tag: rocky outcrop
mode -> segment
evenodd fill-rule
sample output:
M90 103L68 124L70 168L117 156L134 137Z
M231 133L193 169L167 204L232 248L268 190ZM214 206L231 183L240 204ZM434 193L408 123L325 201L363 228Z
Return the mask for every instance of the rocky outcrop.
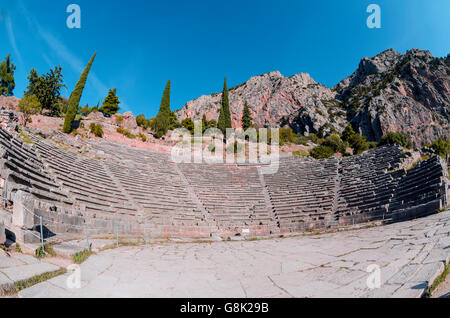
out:
M408 51L404 54L389 49L372 58L364 58L355 72L331 89L316 82L307 74L303 73L287 78L277 72L273 72L254 77L239 86L230 89L230 109L234 127L240 127L244 101L248 102L256 127L274 127L289 124L295 132L307 134L308 132L321 133L339 132L350 123L370 140L378 140L389 131L408 133L417 147L441 137L450 139L450 55L445 58L434 58L430 52L416 49ZM208 120L217 119L220 106L221 93L201 97L189 102L176 113L180 120L190 116L195 120L200 119L205 114Z
M403 55L391 49L381 53L373 58L364 58L355 72L350 76L339 83L334 89L338 93L337 99L344 103L347 110L347 119L365 135L370 140L377 140L389 131L401 131L407 133L412 139L417 147L441 137L450 139L450 57L442 58L434 58L430 52L416 49L408 51Z
M20 100L17 98L13 96L6 96L0 95L0 108L6 109L7 110L18 111L18 105Z
M125 112L127 113L119 114L114 114L111 118L112 123L116 125L120 126L125 129L132 130L134 130L138 128L136 121L136 118L134 117L132 112Z
M229 89L230 109L233 123L233 127L240 127L244 104L247 100L252 115L254 124L258 127L275 127L290 123L297 131L306 132L316 132L321 129L327 131L334 130L341 131L345 125L345 117L337 116L337 112L342 112L341 103L335 99L335 92L313 80L309 74L303 73L297 74L287 78L277 71L254 77L240 85ZM205 114L208 120L218 119L222 93L218 93L201 97L188 103L176 113L180 121L187 117L198 120Z

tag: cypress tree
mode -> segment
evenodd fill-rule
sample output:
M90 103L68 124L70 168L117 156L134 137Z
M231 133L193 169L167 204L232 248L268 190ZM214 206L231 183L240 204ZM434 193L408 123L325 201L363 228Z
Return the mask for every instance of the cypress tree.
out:
M231 116L230 112L229 103L229 96L227 86L226 78L225 77L224 84L224 88L222 94L221 107L218 122L218 127L225 135L226 133L226 129L228 128L232 128Z
M170 105L170 89L171 83L168 79L162 98L159 111L155 119L155 131L158 138L159 138L165 135L169 129L170 121L170 112L171 114Z
M202 132L206 132L205 131L208 127L208 123L205 113L202 117Z
M242 128L245 130L252 127L253 126L252 121L252 119L248 103L245 100L244 106L242 118Z
M68 104L68 109L65 118L63 129L63 133L70 133L72 130L72 125L78 111L79 104L86 82L90 69L94 60L96 56L96 52L92 57L81 75L77 83L73 92L71 93Z

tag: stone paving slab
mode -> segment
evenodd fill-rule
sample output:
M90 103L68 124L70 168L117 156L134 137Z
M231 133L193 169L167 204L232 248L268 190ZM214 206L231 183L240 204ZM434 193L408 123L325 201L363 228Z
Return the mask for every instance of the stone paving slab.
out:
M59 267L55 265L46 263L39 263L37 264L25 265L3 269L2 272L4 274L13 281L16 282L22 281L38 275L40 275L49 272L58 271Z
M25 281L35 276L50 272L56 271L60 268L55 265L44 263L32 256L23 254L15 254L12 256L4 255L0 255L0 296L14 289L15 282Z
M429 217L379 227L311 236L301 236L268 240L204 243L165 244L125 247L104 251L90 257L81 267L81 289L69 289L66 284L69 273L19 292L20 297L225 297L238 297L421 297L430 284L441 274L450 255L450 212L443 212ZM376 265L379 270L381 286L371 289L367 283L373 272L368 272L369 265Z
M86 248L84 247L73 244L71 244L66 242L62 242L62 243L55 245L52 246L52 247L56 254L65 257L71 257L76 254L83 251Z

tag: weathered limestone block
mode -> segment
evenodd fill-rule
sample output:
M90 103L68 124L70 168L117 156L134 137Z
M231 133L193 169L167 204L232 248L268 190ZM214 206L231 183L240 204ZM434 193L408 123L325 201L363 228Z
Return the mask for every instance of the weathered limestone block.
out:
M0 244L4 244L6 242L6 238L5 227L3 221L0 220Z
M36 231L34 231L18 228L14 228L11 230L13 230L15 237L15 241L21 243L21 244L26 243L34 244L39 243L40 243L40 233Z
M34 199L32 195L23 191L19 190L14 196L13 217L13 225L20 228L29 229L33 229L35 225L34 217L31 213L33 210L34 203Z

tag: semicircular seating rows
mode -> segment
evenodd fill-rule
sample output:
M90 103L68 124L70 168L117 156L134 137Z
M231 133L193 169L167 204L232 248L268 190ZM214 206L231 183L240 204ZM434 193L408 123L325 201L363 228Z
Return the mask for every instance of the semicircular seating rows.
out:
M156 237L208 237L216 235L224 237L246 233L253 236L303 231L316 228L327 228L384 219L401 220L433 213L446 204L447 193L446 166L439 157L434 157L408 170L401 168L404 159L410 155L397 146L380 147L358 156L320 160L287 158L280 158L279 170L273 174L263 175L259 166L246 165L174 164L167 154L148 151L108 142L86 141L92 149L103 154L100 158L90 157L30 133L32 144L26 144L11 135L5 129L0 129L1 178L3 182L4 198L14 203L14 194L20 190L31 193L34 198L33 213L44 217L45 225L55 233L80 232L85 224L100 234L112 233L115 226L120 226L121 233L133 235L146 233Z

